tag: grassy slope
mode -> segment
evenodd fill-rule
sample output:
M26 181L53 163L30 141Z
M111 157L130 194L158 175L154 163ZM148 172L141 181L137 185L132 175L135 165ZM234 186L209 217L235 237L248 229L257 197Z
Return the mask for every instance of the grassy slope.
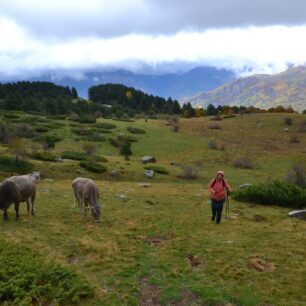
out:
M44 177L53 179L40 181L36 206L37 214L34 218L26 215L24 205L18 224L13 218L13 209L10 210L10 220L6 222L0 221L4 238L19 244L29 245L33 250L37 250L48 258L66 265L73 265L78 272L85 275L96 288L96 298L88 301L87 305L138 305L142 277L148 276L150 283L160 287L160 298L162 303L185 301L185 305L200 304L200 302L245 305L305 305L306 295L302 292L305 281L305 225L303 221L288 218L286 209L231 202L231 211L238 219L224 222L218 227L210 222L210 210L206 188L208 181L220 167L225 169L228 178L233 187L245 182L267 181L272 177L282 178L294 161L306 160L304 149L306 141L306 134L297 132L299 122L305 117L293 114L294 122L288 134L283 132L283 115L267 114L228 119L221 122L222 130L210 130L206 128L211 122L206 119L181 120L181 133L174 133L160 121L115 122L119 128L112 134L125 131L126 126L132 125L146 130L148 134L136 136L141 140L132 147L134 154L127 164L107 142L99 144L101 154L113 153L107 164L109 169L121 168L125 171L120 181L110 181L108 177L87 173L83 175L97 179L102 195L102 222L98 225L93 224L91 218L81 216L74 204L70 185L78 167L76 162L66 161L62 164L34 162L36 169L40 169ZM137 186L137 182L146 180L143 176L143 165L139 162L140 156L153 154L157 157L159 165L165 166L170 172L170 176L158 175L151 181L152 187L145 189ZM190 182L177 178L181 169L168 165L172 159L182 163L196 163L201 166L201 179ZM275 272L258 272L249 268L249 259L257 253L264 259L275 264ZM251 155L257 167L252 170L241 170L231 167L232 162L238 155ZM70 150L79 150L80 143L70 138L57 145L57 151ZM226 147L226 152L207 149L208 141L213 138ZM185 258L189 254L200 256L202 264L198 267L191 267ZM301 144L288 144L290 134L298 135ZM125 202L116 196L117 193L128 195L129 200ZM255 215L265 216L265 220L256 223ZM194 294L186 297L186 291ZM69 129L64 132L69 136Z

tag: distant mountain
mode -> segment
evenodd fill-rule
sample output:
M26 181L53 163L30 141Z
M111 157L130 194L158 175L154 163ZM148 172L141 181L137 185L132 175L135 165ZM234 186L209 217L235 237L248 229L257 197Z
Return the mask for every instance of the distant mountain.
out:
M203 92L194 96L181 99L181 102L190 102L194 105L201 105L206 108L209 104L213 104L215 106L222 105L253 106L265 109L282 105L286 107L291 106L298 111L306 110L306 67L304 66L290 68L284 72L273 75L257 75L241 78L228 83L208 92Z
M61 78L57 78L51 75L47 75L30 80L49 81L65 86L74 87L77 89L79 96L87 98L88 88L95 85L111 83L118 84L122 84L127 86L136 88L150 94L166 98L171 97L174 99L179 99L185 96L193 95L199 92L211 90L228 82L235 79L235 76L233 72L223 69L218 69L211 67L198 67L187 72L181 73L155 74L140 74L122 70L113 71L89 72L84 73L84 77L78 80L69 77Z

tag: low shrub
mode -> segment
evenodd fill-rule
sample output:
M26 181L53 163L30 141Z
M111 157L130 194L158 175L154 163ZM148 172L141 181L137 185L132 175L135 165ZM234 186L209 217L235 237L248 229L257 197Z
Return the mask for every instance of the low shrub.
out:
M109 140L110 144L117 148L123 147L121 146L127 142L131 143L133 142L137 142L138 140L138 139L132 136L120 135L116 138L109 138Z
M251 186L245 189L243 189L233 192L233 197L237 200L251 202L259 204L268 205L277 205L287 207L297 208L301 208L305 206L306 200L306 190L296 185L287 182L279 181L275 181L269 184L265 184L263 183Z
M87 280L73 270L46 259L41 255L25 247L1 240L0 247L0 260L1 264L0 269L0 301L6 305L62 305L80 304L82 300L93 296L93 287L87 281Z
M134 122L135 120L127 118L114 118L111 120L126 122Z
M43 136L38 136L34 138L34 141L38 142L42 142L42 143L46 142L50 142L51 144L51 142L55 143L60 141L64 139L60 136L56 135L41 135Z
M221 126L219 124L215 123L216 124L210 124L208 127L208 129L217 129L215 130L220 129L221 129Z
M217 144L214 140L210 140L208 144L208 148L210 149L217 150L218 148Z
M104 166L99 164L92 161L82 161L79 163L80 167L81 167L91 172L99 173L103 173L107 171L107 168Z
M153 165L149 165L151 166L145 166L144 169L148 170L152 170L157 173L161 174L165 174L165 175L169 174L169 171L163 167L161 166Z
M72 151L64 151L61 156L64 159L78 160L79 161L86 160L87 157L85 153Z
M129 126L128 125L127 129L130 133L137 134L145 134L146 132L144 130L137 128Z
M65 120L66 119L66 115L50 115L46 118L53 120Z
M186 179L197 179L199 176L199 172L198 168L194 165L184 165L180 167L182 168L182 174L180 176Z
M97 122L99 123L96 123L95 127L105 129L115 129L117 126L113 124L109 123L101 122Z
M86 140L89 141L98 142L102 142L106 141L106 137L103 135L99 133L95 133L92 135L90 135L86 137Z
M56 157L55 155L50 153L51 152L36 152L32 154L31 157L33 159L44 161L55 162Z
M34 166L33 164L26 160L20 159L17 161L16 162L15 158L7 156L0 156L0 171L5 172L13 173L24 174L31 172L33 170Z
M292 125L293 123L293 119L290 117L286 117L284 120L284 124L287 125Z
M43 126L38 126L40 127L36 127L35 130L35 131L39 133L43 133L48 132L48 128Z
M87 115L83 115L78 117L74 120L80 123L96 123L96 118L95 116Z
M246 157L242 157L237 159L233 162L234 167L244 169L253 169L254 167L254 165L252 161L249 157L245 156Z
M2 116L7 119L19 119L20 117L20 115L12 113L6 113Z
M92 135L96 132L95 131L94 129L82 128L72 128L71 131L72 132L78 135L85 136Z
M291 136L289 140L289 142L293 144L300 143L300 141L298 137L296 136Z
M237 117L237 115L233 114L227 114L229 115L224 115L223 117L224 119L228 119Z

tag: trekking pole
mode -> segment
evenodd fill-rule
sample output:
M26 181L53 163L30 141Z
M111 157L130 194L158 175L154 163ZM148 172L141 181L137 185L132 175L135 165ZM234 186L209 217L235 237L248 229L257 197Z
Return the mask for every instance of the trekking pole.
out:
M226 218L228 221L230 216L229 215L229 200L228 191L226 194Z

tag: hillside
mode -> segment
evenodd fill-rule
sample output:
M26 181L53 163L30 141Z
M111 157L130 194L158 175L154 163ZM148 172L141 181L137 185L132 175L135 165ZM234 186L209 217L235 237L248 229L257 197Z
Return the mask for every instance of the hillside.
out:
M19 133L27 153L21 170L13 163L15 151L8 150L7 143L0 139L0 180L17 172L40 171L42 178L37 187L36 216L27 215L25 203L21 204L19 222L15 221L13 206L8 209L9 221L0 221L2 233L0 250L1 266L1 302L10 305L48 304L61 305L212 305L254 306L261 305L289 306L303 305L306 298L303 290L305 282L305 221L288 218L287 213L292 209L275 206L255 205L230 199L230 222L224 219L219 226L211 222L207 185L218 169L223 169L233 189L244 183L270 182L271 178L283 180L294 161L305 161L306 133L300 129L306 119L304 114L251 114L226 118L216 123L208 117L179 120L179 132L174 132L165 120L141 119L125 121L99 118L96 123L80 123L59 117L47 117L19 112L0 112L0 120L7 129ZM95 225L90 214L84 217L74 202L71 181L78 176L95 179L100 190L101 212L101 223ZM108 170L103 173L94 173L80 166L80 159L84 159L84 144L96 144L97 163ZM132 155L127 162L110 140L125 137L132 141ZM47 136L57 138L54 148L49 148L46 156L50 161L42 161L42 139ZM255 165L252 169L235 168L232 163L241 156L249 156ZM193 180L183 179L181 166L191 166L198 170L198 177ZM252 267L251 262L259 259L269 264L272 269L259 271ZM144 175L145 166L165 171L149 179ZM140 160L143 155L154 155L158 161L154 164L144 165ZM292 121L288 131L284 133L285 119L289 116ZM63 161L56 162L49 157L63 157ZM211 141L215 141L217 149L211 148ZM212 129L211 124L218 124L219 129ZM298 136L299 143L289 141ZM148 183L146 188L138 183Z
M291 106L298 111L302 111L306 109L306 67L300 67L290 68L286 71L275 75L256 75L238 79L211 91L202 93L189 98L187 97L182 100L183 102L189 101L194 105L202 105L205 107L211 103L215 106L222 105L253 106L266 109L281 105L287 107Z

